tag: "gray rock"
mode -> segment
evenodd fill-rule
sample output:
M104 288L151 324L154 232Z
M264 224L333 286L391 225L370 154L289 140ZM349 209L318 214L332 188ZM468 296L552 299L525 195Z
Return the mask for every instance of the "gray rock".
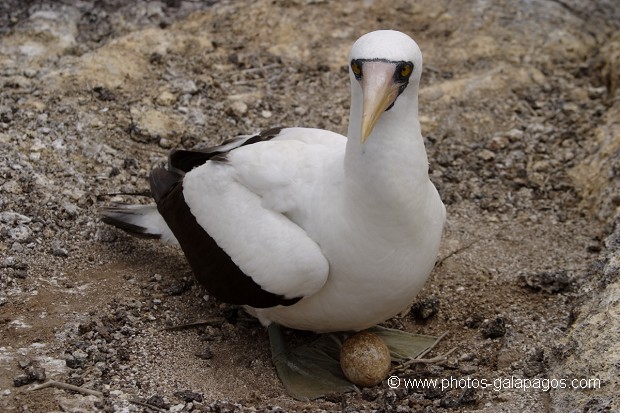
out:
M18 225L17 227L10 229L8 233L9 233L10 238L18 242L24 242L29 241L32 235L32 232L27 226L23 225Z
M21 214L15 212L9 211L0 212L0 222L11 225L27 224L31 222L31 218Z
M31 383L35 380L33 380L26 374L23 373L18 375L13 379L13 385L16 387L20 387Z
M58 400L58 404L63 412L69 413L73 413L90 412L100 411L100 409L96 408L96 405L99 401L98 397L90 395L92 396L66 397L60 397Z
M54 240L52 243L51 251L52 255L59 257L68 257L69 253L67 249L63 247L62 243L58 240Z
M493 339L497 338L502 337L507 333L505 320L501 317L498 317L492 320L485 320L482 325L481 330L483 337Z
M574 379L598 380L586 384L598 387L572 389L565 391L551 392L553 405L557 411L568 411L577 408L581 411L612 411L619 406L617 379L620 375L620 345L618 339L620 335L620 319L612 315L620 313L620 215L616 215L614 231L606 238L605 243L607 250L602 256L602 265L594 266L581 290L589 292L580 298L581 303L572 310L578 316L562 342L557 344L557 348L551 360L552 367L549 376L563 377Z
M229 113L238 117L241 117L247 114L248 110L248 108L247 104L241 101L237 100L231 103L229 107Z

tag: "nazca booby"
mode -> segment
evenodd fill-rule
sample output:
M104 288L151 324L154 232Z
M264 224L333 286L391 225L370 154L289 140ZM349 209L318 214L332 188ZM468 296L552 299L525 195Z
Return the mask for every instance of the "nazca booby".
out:
M205 150L177 150L170 153L168 169L154 169L149 178L156 206L115 206L104 209L103 220L133 233L160 238L181 246L194 273L211 295L225 302L241 305L265 325L273 323L297 329L327 332L367 329L396 315L409 305L423 286L435 263L445 218L445 208L435 187L428 177L428 162L418 117L418 95L423 57L416 42L400 31L382 30L366 34L356 41L349 54L349 72L351 91L350 117L347 137L326 130L306 128L277 128L254 135L247 135Z

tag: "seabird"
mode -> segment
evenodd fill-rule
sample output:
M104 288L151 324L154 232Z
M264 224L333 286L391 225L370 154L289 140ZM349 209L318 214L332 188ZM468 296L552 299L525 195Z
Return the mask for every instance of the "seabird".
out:
M351 89L350 117L347 137L326 130L306 128L276 128L253 135L246 135L205 150L176 150L170 153L168 169L154 169L150 176L151 190L156 206L113 206L103 209L103 221L134 234L161 239L180 245L196 277L214 297L224 302L241 305L264 325L277 325L318 332L358 331L370 328L396 315L410 305L430 274L436 260L445 219L445 208L435 187L428 177L428 162L418 117L418 95L422 64L421 50L413 39L399 31L381 30L366 34L356 41L349 54L349 73Z

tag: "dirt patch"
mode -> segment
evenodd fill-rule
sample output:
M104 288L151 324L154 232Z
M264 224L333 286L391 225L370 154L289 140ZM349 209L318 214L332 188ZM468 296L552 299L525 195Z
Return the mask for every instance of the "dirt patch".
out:
M282 2L71 2L3 2L0 6L0 354L0 408L4 411L149 411L142 402L166 411L526 411L537 412L618 408L617 349L614 345L618 248L614 228L618 206L618 11L613 1L579 2L563 1L499 2L322 2L294 0ZM592 389L523 389L467 387L390 389L387 382L358 394L336 395L305 404L287 397L271 366L266 331L239 309L216 301L194 282L180 251L122 234L99 223L96 208L112 201L148 202L148 197L117 195L145 193L149 169L165 162L169 148L211 145L236 135L278 125L319 127L345 133L349 106L346 52L357 36L377 28L395 28L410 33L420 44L425 60L420 106L432 177L449 211L440 261L412 313L407 311L385 324L425 334L449 333L435 353L456 349L446 362L418 367L407 378L456 379L602 379L603 387ZM25 371L19 364L38 363L49 378L104 392L103 399L49 388L32 394L12 381ZM201 320L209 322L194 328L170 331L167 327ZM305 342L314 335L290 331L291 338Z

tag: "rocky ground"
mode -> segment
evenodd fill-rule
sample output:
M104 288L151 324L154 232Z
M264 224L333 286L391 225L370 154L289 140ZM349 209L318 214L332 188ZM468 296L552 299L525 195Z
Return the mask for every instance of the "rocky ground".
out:
M333 2L302 0L241 2L169 0L163 2L3 0L0 11L0 410L9 412L156 411L369 411L600 412L620 410L620 277L620 93L620 13L614 1L533 0L527 2L442 0ZM396 28L411 34L420 44L426 62L419 107L433 178L448 208L448 221L439 263L415 305L385 325L428 334L449 333L432 355L456 348L446 361L409 370L402 377L464 380L448 389L390 389L387 383L355 393L300 403L287 397L270 363L266 331L239 309L214 301L195 281L178 250L127 236L99 222L98 207L115 201L146 202L148 170L164 163L169 148L201 146L276 125L323 127L345 133L349 103L346 52L357 36L376 28ZM33 385L51 379L103 393L92 396L54 388L30 391ZM587 389L558 388L572 380L599 379ZM300 341L313 339L310 333L289 333ZM517 383L525 378L539 387L523 389ZM484 379L503 388L474 386ZM202 324L181 329L171 327L195 322Z

